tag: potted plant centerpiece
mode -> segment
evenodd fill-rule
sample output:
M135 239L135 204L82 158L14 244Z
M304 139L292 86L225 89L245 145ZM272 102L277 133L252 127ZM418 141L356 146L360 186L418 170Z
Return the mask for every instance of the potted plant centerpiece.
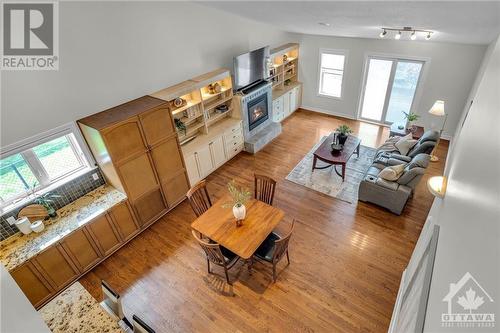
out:
M237 226L241 225L241 221L245 218L246 214L246 208L244 204L251 198L251 192L246 188L238 187L233 179L227 186L229 193L231 197L231 201L225 203L222 207L227 208L232 207L233 214L236 219Z
M402 111L407 122L406 125L407 127L405 128L409 129L413 128L413 124L412 123L420 118L420 116L412 112L411 111L407 113L407 112Z
M344 145L347 139L349 134L353 132L351 128L348 126L344 124L342 125L341 125L335 130L339 133L338 138L339 144Z

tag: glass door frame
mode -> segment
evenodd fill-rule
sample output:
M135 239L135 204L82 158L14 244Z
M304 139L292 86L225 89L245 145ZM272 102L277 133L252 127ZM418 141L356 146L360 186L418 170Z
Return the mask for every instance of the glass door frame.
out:
M424 82L430 62L430 58L407 56L402 56L386 54L368 53L365 56L362 85L361 87L360 96L358 103L358 112L357 119L386 126L389 126L393 123L385 121L394 82L394 79L398 62L402 62L421 63L422 65L414 94L410 111L416 113L415 110L418 106L422 92L422 86ZM366 87L369 71L370 59L392 61L391 71L390 75L383 109L380 121L362 117L362 111Z

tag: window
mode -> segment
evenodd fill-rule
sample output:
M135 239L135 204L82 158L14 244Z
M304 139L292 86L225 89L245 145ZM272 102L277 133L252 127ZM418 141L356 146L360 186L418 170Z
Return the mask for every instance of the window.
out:
M337 98L341 98L343 78L346 56L345 51L321 50L320 55L319 82L319 95Z
M42 190L58 182L63 182L66 178L79 172L90 168L89 160L84 153L74 133L74 124L53 133L45 134L17 145L8 147L2 154L0 160L0 209L21 200L34 192Z

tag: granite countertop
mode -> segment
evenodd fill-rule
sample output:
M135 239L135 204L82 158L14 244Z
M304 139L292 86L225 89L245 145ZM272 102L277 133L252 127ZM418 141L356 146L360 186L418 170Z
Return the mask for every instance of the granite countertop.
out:
M127 198L123 193L108 185L104 185L96 189L57 211L58 217L44 221L45 225L45 229L40 233L33 232L27 235L18 233L0 242L0 261L9 271L24 263L51 245L55 243L71 232L79 228L89 222L96 217Z
M77 332L81 333L86 332L124 332L120 327L116 319L112 318L88 292L79 282L76 282L39 310L40 314L47 325L53 333L62 332Z

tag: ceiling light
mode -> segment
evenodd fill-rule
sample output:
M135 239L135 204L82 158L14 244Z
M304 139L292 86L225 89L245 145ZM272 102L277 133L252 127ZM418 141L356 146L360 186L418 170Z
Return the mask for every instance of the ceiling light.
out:
M318 24L323 26L328 27L331 25L330 23L320 22Z
M425 38L426 40L430 40L431 36L431 32L428 32L428 33Z
M410 37L411 40L416 40L417 37L416 32L417 31L413 31Z
M381 37L379 38L384 38L386 36L387 32L384 28L382 32L381 32L379 36Z
M401 35L401 31L397 31L399 32L393 37L397 40L399 40L400 39L402 34Z

